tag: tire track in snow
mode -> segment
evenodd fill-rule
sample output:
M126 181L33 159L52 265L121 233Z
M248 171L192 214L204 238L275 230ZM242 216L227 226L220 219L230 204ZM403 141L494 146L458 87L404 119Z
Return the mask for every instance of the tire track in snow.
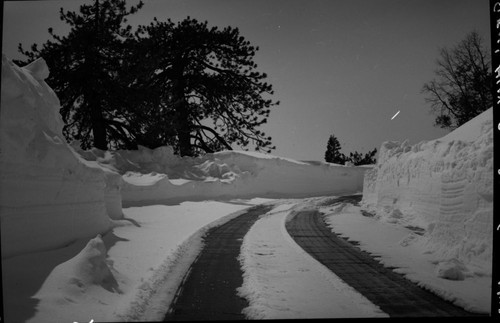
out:
M350 243L334 234L326 225L320 213L316 210L304 210L296 213L286 224L286 229L295 241L307 252L332 271L339 277L392 317L425 317L448 316L462 317L475 315L455 306L432 293L417 286L400 275L385 267L368 254L355 247ZM338 202L349 200L344 197L340 197ZM350 201L356 203L356 199Z
M251 208L245 213L220 226L210 229L204 239L204 246L199 255L190 267L164 320L169 321L177 321L186 320L190 321L203 320L242 320L246 317L241 311L249 305L245 298L238 297L236 289L243 284L243 275L238 258L244 236L260 215L266 213L272 209L274 205L259 205Z

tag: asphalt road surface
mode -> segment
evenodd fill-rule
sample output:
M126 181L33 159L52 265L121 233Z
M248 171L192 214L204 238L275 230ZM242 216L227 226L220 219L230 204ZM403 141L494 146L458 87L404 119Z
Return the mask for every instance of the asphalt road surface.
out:
M247 212L228 222L218 227L211 229L204 238L205 246L198 257L191 266L184 282L181 286L164 320L168 321L175 320L183 321L212 320L244 320L246 316L242 315L242 310L249 305L247 301L237 295L236 289L243 284L242 273L238 259L244 235L246 234L259 215L264 214L271 210L273 206L260 205L250 208Z

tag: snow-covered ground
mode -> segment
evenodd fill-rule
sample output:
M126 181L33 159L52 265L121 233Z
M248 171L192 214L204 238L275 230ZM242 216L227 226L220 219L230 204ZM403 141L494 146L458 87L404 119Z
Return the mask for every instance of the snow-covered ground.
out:
M168 146L150 150L104 152L99 150L81 151L76 143L69 145L64 141L58 99L44 81L49 72L42 59L24 68L18 68L3 55L0 130L0 204L3 291L6 322L22 322L161 321L187 268L202 246L202 236L207 229L235 217L246 208L259 203L274 203L276 207L256 222L244 240L240 259L246 280L238 292L251 302L245 313L252 318L345 317L386 316L380 310L299 248L286 232L284 225L290 210L303 207L315 207L327 215L333 230L361 242L360 247L381 256L382 261L396 267L409 278L470 310L488 312L491 278L492 188L492 155L491 114L485 113L445 138L416 145L383 143L377 167L351 167L318 162L296 161L276 156L234 151L217 153L198 158L178 158ZM324 199L336 195L359 193L363 192L362 206L322 206ZM362 216L361 210L372 212L374 217Z

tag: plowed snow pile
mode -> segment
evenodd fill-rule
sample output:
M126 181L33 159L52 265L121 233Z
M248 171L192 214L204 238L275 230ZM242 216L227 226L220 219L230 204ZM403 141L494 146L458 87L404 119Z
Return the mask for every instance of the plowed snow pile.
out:
M181 157L174 155L171 147L160 147L154 150L143 147L136 151L126 151L104 152L96 150L82 151L75 147L83 157L90 161L97 161L101 166L123 174L122 200L124 206L131 206L187 200L193 200L264 197L269 198L296 198L334 194L339 195L362 191L363 176L368 167L354 167L318 162L314 163L302 162L276 156L253 152L235 151L224 151L195 158Z
M55 94L43 80L48 77L49 70L42 58L23 68L20 68L2 56L2 69L0 132L0 209L2 225L1 230L2 257L8 257L22 253L49 249L62 246L76 239L90 236L107 231L111 226L110 214L121 214L121 204L117 208L112 197L119 193L115 187L115 195L106 184L106 177L119 183L120 179L117 174L107 174L99 167L91 167L67 145L62 134L63 123L59 114L59 101ZM109 204L105 201L109 195Z
M418 242L428 253L433 255L438 263L437 273L440 277L457 280L463 279L468 270L491 275L493 207L493 134L492 109L489 109L443 138L410 146L406 143L386 142L381 147L377 166L366 172L364 183L362 206L384 221L401 224L426 232Z

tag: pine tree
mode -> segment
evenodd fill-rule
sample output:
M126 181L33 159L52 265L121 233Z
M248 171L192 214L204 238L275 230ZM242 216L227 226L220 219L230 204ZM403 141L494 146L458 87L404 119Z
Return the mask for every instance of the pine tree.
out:
M374 150L367 152L361 161L358 165L369 165L376 164L377 158L376 160L375 156L377 152L377 149L375 148Z
M357 166L364 165L368 165L375 164L376 160L375 155L378 149L374 149L374 150L367 153L364 156L360 153L356 151L354 153L350 153L349 156L348 161L352 163L353 165Z
M345 163L346 159L345 155L341 153L340 152L341 146L338 140L334 135L330 135L327 145L327 149L325 153L325 161L330 163L343 164Z
M240 35L237 28L227 27L221 30L216 27L208 27L207 22L199 22L188 17L177 24L171 21L161 22L155 19L149 26L140 26L136 35L140 39L137 46L141 52L143 66L134 68L142 70L138 83L160 95L159 101L154 104L145 103L146 109L153 114L170 120L171 129L175 134L175 149L181 156L191 156L223 149L231 150L234 143L245 149L252 143L257 151L263 150L269 153L273 148L270 137L257 128L267 122L271 107L280 103L267 98L273 94L272 86L264 81L267 75L256 71L257 65L253 59L258 48L253 46ZM162 125L150 118L148 128L153 129ZM148 140L162 142L158 137L162 130ZM156 132L151 129L148 133Z
M327 149L325 153L325 161L330 163L343 164L349 162L356 166L362 165L366 165L375 164L376 160L375 156L377 152L377 149L370 151L363 156L362 154L356 151L349 153L349 157L340 152L341 146L338 140L334 135L330 135L327 145Z
M76 139L80 140L82 148L86 149L92 146L104 150L110 147L134 147L134 132L129 122L131 115L130 107L134 92L125 76L129 72L124 70L125 62L131 58L131 54L126 45L128 39L134 38L130 26L123 27L127 16L133 14L143 6L141 2L127 10L125 0L95 0L94 4L80 6L79 13L60 10L60 19L72 27L67 36L54 35L52 28L48 28L52 38L39 49L36 44L32 45L31 51L25 51L19 43L19 51L29 58L26 62L17 62L22 65L42 56L49 66L50 75L46 82L56 91L61 103L61 114L65 123L64 133L68 141Z

